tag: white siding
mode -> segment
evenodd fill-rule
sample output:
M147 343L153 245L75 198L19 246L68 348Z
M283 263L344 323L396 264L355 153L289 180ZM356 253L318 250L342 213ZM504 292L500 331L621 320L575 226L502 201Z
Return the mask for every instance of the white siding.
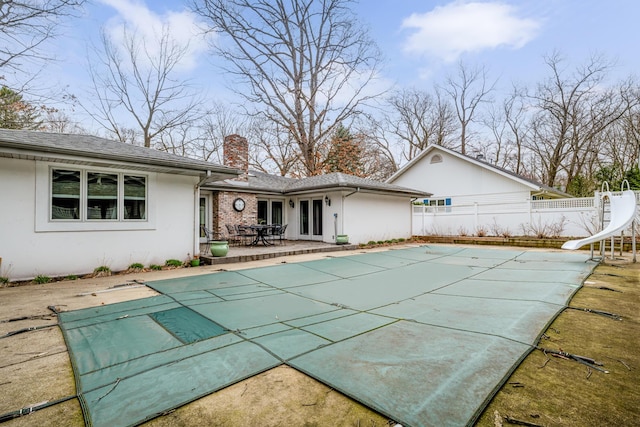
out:
M487 235L515 235L530 234L538 231L554 234L560 230L559 234L563 236L580 236L589 235L597 215L593 199L574 199L531 201L531 191L537 189L516 178L476 164L471 160L466 160L436 148L434 148L393 180L393 184L414 188L433 193L432 199L451 199L450 206L440 206L434 207L414 206L412 229L413 235L476 235L481 232ZM431 163L434 155L440 156L442 161Z
M452 197L452 205L458 201L463 204L473 201L481 201L485 199L492 204L497 200L517 200L528 199L531 189L523 184L492 171L441 151L434 150L395 179L392 183L398 185L433 193L433 197ZM437 154L442 157L442 162L436 163L430 163L432 156Z
M102 223L97 226L102 230L96 231L84 226L76 230L39 229L37 225L37 210L48 209L48 192L35 184L43 178L39 173L43 168L33 161L0 158L0 237L1 276L6 276L13 280L28 279L40 274L52 277L89 273L99 266L106 265L114 271L125 270L132 262L163 265L168 258L185 260L195 245L196 213L194 199L194 187L197 183L197 177L190 177L161 174L151 174L148 205L148 215L151 221L137 226L116 224L111 228Z
M411 237L411 218L410 199L406 197L398 197L382 195L376 195L359 192L345 198L343 229L338 234L348 234L350 243L357 244L373 241L386 240Z

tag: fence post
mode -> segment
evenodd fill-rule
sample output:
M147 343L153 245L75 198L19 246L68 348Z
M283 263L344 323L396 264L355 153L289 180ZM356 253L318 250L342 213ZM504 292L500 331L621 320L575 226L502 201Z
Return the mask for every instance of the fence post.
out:
M478 202L474 202L474 218L475 230L478 230L479 224L479 215Z

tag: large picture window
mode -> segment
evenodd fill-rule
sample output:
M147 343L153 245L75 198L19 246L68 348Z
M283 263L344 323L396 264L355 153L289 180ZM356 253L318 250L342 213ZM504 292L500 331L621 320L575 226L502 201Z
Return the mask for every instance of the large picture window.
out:
M51 220L93 221L145 220L147 203L147 178L143 176L102 172L59 169L51 169Z

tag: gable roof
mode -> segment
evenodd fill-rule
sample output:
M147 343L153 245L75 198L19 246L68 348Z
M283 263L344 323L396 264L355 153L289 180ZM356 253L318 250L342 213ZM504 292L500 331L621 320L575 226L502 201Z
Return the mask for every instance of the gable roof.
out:
M431 193L382 182L338 172L297 179L273 175L255 171L249 171L247 182L232 180L208 183L207 188L218 190L279 194L284 195L299 195L313 192L324 191L348 190L391 194L410 197L429 197Z
M183 175L197 175L206 180L219 180L239 176L240 170L200 160L192 159L152 149L119 142L103 138L88 135L53 133L35 131L0 129L0 157L7 157L19 159L70 163L84 165L150 171Z
M567 198L574 197L567 193L525 177L503 168L498 167L482 160L468 156L436 144L429 144L425 149L385 181L390 184L407 171L414 165L433 151L441 151L462 160L480 167L529 187L533 191L537 191L554 194L558 197Z

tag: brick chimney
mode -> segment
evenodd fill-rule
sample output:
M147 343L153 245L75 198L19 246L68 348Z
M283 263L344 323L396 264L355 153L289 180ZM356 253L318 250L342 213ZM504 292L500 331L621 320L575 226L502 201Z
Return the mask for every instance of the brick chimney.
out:
M240 181L248 181L248 144L247 139L237 134L229 135L224 138L223 149L223 159L224 165L241 170L243 173L236 179Z

